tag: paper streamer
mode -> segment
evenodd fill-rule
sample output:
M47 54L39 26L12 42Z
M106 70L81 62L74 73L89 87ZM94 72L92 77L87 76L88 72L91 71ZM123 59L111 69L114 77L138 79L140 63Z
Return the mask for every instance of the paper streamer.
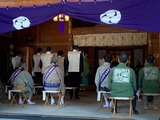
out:
M97 101L100 101L101 96L101 92L99 91L98 90L97 97Z

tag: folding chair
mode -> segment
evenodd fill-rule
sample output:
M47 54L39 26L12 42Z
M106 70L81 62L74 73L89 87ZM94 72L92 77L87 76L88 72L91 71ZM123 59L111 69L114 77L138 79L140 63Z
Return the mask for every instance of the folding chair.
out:
M24 91L18 90L9 90L8 93L9 91L8 95L8 99L12 99L10 105L12 105L14 101L15 104L17 104L16 98L19 93L22 93L24 97L22 102L22 106L25 102L26 101L27 103L27 95Z
M134 96L132 97L109 97L110 100L111 98L113 105L113 116L115 116L116 112L116 103L115 105L116 101L117 100L129 100L130 104L129 109L129 116L132 116L133 115L132 102L133 98L134 100Z
M144 96L157 96L158 98L158 112L160 109L160 93L144 93L140 94L142 95L142 103L141 101L143 109L144 111Z
M45 105L44 105L45 107L48 103L48 106L50 104L49 101L49 95L52 93L57 93L58 95L58 101L57 105L60 105L61 95L60 91L42 91L43 95L43 100L45 100Z

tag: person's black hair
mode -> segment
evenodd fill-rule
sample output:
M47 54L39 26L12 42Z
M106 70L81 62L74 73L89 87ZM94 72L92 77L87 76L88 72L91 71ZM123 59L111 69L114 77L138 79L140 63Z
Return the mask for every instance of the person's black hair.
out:
M128 55L125 53L121 53L119 56L119 61L122 63L126 63L128 59Z
M86 54L88 54L88 52L89 51L85 50L83 52L84 56Z
M111 62L112 60L112 55L108 54L107 53L104 57L105 62Z
M115 67L120 63L117 61L113 61L111 64L111 68L114 67Z
M15 51L14 56L16 56L21 55L21 51Z
M153 63L155 59L156 58L152 55L149 55L146 57L146 61L149 63Z
M46 50L47 51L51 51L52 50L51 47L47 47Z
M72 49L76 49L77 50L79 48L78 45L72 45Z
M57 53L57 55L63 56L61 55L63 55L63 51L61 50L60 49Z
M42 52L42 48L39 47L37 50L37 54L38 53Z

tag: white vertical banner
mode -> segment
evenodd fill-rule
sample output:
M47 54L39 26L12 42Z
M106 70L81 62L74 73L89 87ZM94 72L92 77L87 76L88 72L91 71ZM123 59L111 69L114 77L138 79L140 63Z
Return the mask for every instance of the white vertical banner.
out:
M11 91L9 89L8 98L9 99L11 99Z
M46 93L47 92L43 91L42 90L43 94L42 100L45 100L46 98Z
M101 93L102 92L98 91L97 96L97 101L100 101L101 97Z

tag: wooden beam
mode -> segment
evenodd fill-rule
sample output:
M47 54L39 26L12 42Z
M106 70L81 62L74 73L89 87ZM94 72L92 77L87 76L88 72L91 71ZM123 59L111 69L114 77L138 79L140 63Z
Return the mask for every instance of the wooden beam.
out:
M93 27L83 27L73 28L72 31L72 35L76 35L91 34L99 34L102 33L100 34L107 33L120 33L133 32L131 33L136 32L141 32L138 30L131 29L116 27L109 26L105 25L107 26L101 26L95 27L97 26Z
M2 7L11 6L15 6L13 7L18 6L25 6L40 5L49 3L52 4L61 3L62 1L66 1L64 0L0 0L0 6ZM79 0L67 0L67 2L79 2ZM93 0L83 0L83 2L93 2Z
M47 6L47 2L48 3L52 4L61 3L61 0L0 0L0 6L2 7L11 6L15 7L16 6L28 6L39 5L46 4Z

